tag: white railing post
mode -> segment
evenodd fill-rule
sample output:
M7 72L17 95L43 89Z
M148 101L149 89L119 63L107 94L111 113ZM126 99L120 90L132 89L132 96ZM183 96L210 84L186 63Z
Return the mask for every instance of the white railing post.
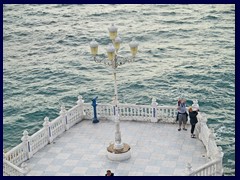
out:
M201 129L201 124L199 119L199 115L197 118L198 118L198 122L195 127L195 131L194 129L195 132L194 132L196 136L196 138L200 139Z
M32 150L31 152L30 137L28 135L28 131L25 130L23 133L23 137L21 139L25 147L25 149L24 147L26 154L27 152L27 158L30 159L33 155Z
M45 116L43 125L46 131L48 138L48 143L51 143L53 140L52 136L51 127L50 129L51 122L49 122L49 118L47 116L46 118Z
M65 130L68 130L69 129L69 125L67 119L67 114L66 116L67 112L65 108L66 107L62 105L61 108L61 109L60 113L59 113L62 118L62 119L64 122Z
M186 165L185 175L186 174L188 177L193 171L191 163L188 162Z
M207 147L208 151L207 150L207 155L210 159L211 156L214 160L215 157L212 155L216 154L216 151L215 153L213 147L210 147L212 142L216 141L215 140L214 130L212 129L210 130L209 128L209 134Z
M205 113L201 113L199 125L200 125L200 129L199 138L200 140L205 141L203 140L204 134L204 133L208 133L206 132L204 132L204 126L206 126L207 120Z
M196 100L193 100L192 108L194 109L198 109L199 111L199 106L197 98Z
M151 122L157 122L158 121L157 116L157 107L158 103L157 103L155 98L152 98L152 104L151 102L152 108L152 115Z
M219 164L218 162L216 169L217 167L216 172L217 170L217 175L218 175L222 176L223 174L223 170L222 161L224 154L222 151L222 148L220 147L218 147L218 151L215 157L217 158L215 159L219 159Z
M30 170L28 167L27 163L23 162L21 165L22 171L22 175L25 176Z
M78 98L77 105L79 106L80 120L79 121L83 120L83 110L84 112L83 106L84 100L83 100L81 95L79 95Z

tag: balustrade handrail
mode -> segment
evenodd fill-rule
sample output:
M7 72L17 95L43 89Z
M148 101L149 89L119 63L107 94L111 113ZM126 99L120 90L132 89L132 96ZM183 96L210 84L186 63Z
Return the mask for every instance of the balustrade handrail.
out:
M43 130L44 132L44 128L39 129L37 132L36 132L30 136L31 140L34 140Z
M212 161L208 162L207 163L192 171L192 172L187 175L192 176L193 176L198 174L202 172L206 169L212 166L214 166L218 164L219 163L221 163L221 159L213 159L215 160L210 160ZM217 173L216 169L215 172L211 172L213 173ZM221 174L216 174L219 175L223 175ZM207 176L210 174L206 174Z
M61 120L61 116L58 116L58 117L51 121L51 125L52 124L56 123Z
M67 111L67 113L69 113L73 111L77 108L78 108L78 105L76 105L74 106ZM85 102L84 104L86 104Z
M5 159L8 159L9 156L11 156L11 154L17 152L15 151L21 148L23 148L23 146L24 146L22 142L21 143L14 147L12 149L5 153Z
M16 165L16 166L28 159L27 154L26 147L25 149L24 143L21 143L19 144L15 147L13 148L9 151L5 153L4 154L4 159Z
M31 136L30 137L29 144L31 148L32 154L34 154L39 150L41 149L48 144L48 135L49 137L48 132L47 134L44 128L41 128L40 130L35 133ZM41 138L42 139L37 138L40 136ZM38 142L41 141L41 143ZM40 135L42 135L43 133L43 136ZM43 141L45 142L42 142Z
M51 135L53 139L60 135L61 133L65 131L64 123L62 118L63 117L59 116L53 120L50 125Z
M208 157L212 159L216 159L216 156L221 156L222 151L221 148L216 145L214 131L209 129L206 123L207 123L207 119L205 113L200 113L200 111L198 117L199 123L197 123L197 126L200 126L200 133L199 138L203 143L206 148L207 153Z
M136 108L136 107L140 108L144 107L145 108L149 108L152 106L150 105L143 105L129 104L118 104L118 107L125 107Z
M168 109L173 109L177 111L177 106L157 106L157 108Z

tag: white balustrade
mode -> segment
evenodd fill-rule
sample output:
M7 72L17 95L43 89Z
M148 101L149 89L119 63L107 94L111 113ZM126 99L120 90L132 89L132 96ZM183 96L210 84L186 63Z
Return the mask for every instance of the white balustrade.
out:
M89 120L93 118L93 109L90 103L84 103L83 106L83 119Z
M177 107L173 106L158 106L157 109L157 116L161 123L162 122L171 123L175 123L176 121L177 111Z
M188 162L186 166L186 172L185 170L186 173L184 174L188 175L192 173L193 171L191 163Z
M101 119L110 119L108 118L113 116L113 108L111 104L98 104L97 107L97 111L98 117L99 115Z
M80 120L83 120L83 109L84 99L83 101L82 96L79 95L78 98L77 105L79 106L79 110Z
M28 169L27 168L23 169L17 166L9 161L5 159L3 159L3 176L23 176L27 174L28 173Z
M224 154L221 147L218 147L218 151L215 155L215 158L219 160L219 162L217 164L217 174L222 175L223 175L224 171L223 173L223 163L222 162Z
M77 105L72 108L71 109L67 111L67 119L66 117L67 127L69 128L71 127L82 120L83 120L84 116L83 118L84 112L83 114L84 108L84 99L83 101L82 96L78 96L78 98Z
M82 96L78 96L77 105L67 111L66 111L64 106L61 107L60 116L50 122L47 117L44 119L43 128L31 136L28 136L28 132L24 131L22 139L23 142L4 154L4 173L7 175L19 175L24 174L22 169L17 166L33 156L38 151L51 142L58 136L83 119L88 120L93 118L93 109L90 103L84 103ZM188 168L188 175L192 175L196 176L201 175L222 175L223 171L222 164L223 153L221 148L217 147L215 140L214 132L209 130L205 113L199 112L197 117L199 122L196 126L195 130L198 138L202 141L207 150L207 154L211 161L199 168L195 170ZM158 106L154 98L151 105L120 104L119 103L118 109L120 120L131 120L151 122L155 122L176 123L177 107L175 106ZM113 106L112 104L97 104L97 114L102 119L104 118L112 121L114 115ZM195 106L198 106L197 101L195 101Z
M211 132L210 130L210 134L208 140L208 154L207 154L209 158L215 159L218 154L218 148L216 144L215 137L213 129Z
M219 176L223 175L222 159L224 154L222 151L222 149L216 145L214 131L209 129L207 125L207 121L206 114L201 112L199 112L197 118L198 116L198 122L196 126L196 130L195 130L198 135L199 138L203 143L205 147L207 152L207 156L210 160L210 162L206 164L202 167L195 170L193 174L190 175L201 176L206 176L219 175Z
M219 164L222 164L221 159L218 158L218 159L213 160L194 170L190 173L187 175L192 176L223 176L222 171L219 172L217 169L217 166L218 168Z
M20 143L20 144L13 148L11 150L4 154L4 159L5 159L10 162L16 165L20 165L20 164L28 159L28 157L26 149L24 143Z
M49 143L49 135L48 135L46 130L44 129L46 128L43 128L41 129L32 135L29 141L30 148L31 154L32 152L32 155L36 153L37 151L41 149Z
M208 139L210 132L209 134L209 129L206 123L207 123L207 118L205 117L205 113L199 112L197 116L198 120L198 123L195 125L199 127L195 129L199 131L200 131L199 134L199 138L203 143L206 147L208 143Z
M80 113L80 109L78 105L75 106L69 110L68 109L67 116L67 120L68 128L72 127L74 125L82 120L82 113Z
M46 132L45 131L46 135L47 139L48 139L48 143L51 143L53 140L52 134L50 126L51 126L51 122L50 122L48 117L45 117L44 120L43 126Z
M157 106L157 102L156 104L149 105L145 105L125 104L119 104L118 106L118 110L120 118L120 120L127 120L146 121L156 122L159 120L162 122L171 123L175 123L176 121L177 107L173 106ZM113 113L113 105L111 104L98 104L97 107L97 114L100 118L104 118L110 120L112 119ZM92 119L93 117L93 109L90 103L84 103L83 106L84 119ZM154 112L153 107L155 107L155 116L157 117L152 117L154 116Z
M199 112L198 117L198 121L196 130L198 134L199 139L201 140L206 148L207 152L207 156L212 159L215 159L216 155L217 157L219 153L218 149L219 150L216 144L215 139L214 131L209 129L206 123L207 123L207 121L206 114L204 113Z
M65 108L66 107L62 105L61 107L61 111L59 112L60 116L62 119L64 126L65 130L68 130L69 129L67 121L67 112Z
M145 121L151 121L152 115L152 107L149 105L141 105L123 104L119 104L118 109L119 107L119 112L120 120L128 120Z
M52 139L54 139L65 131L65 123L63 117L60 116L58 117L51 122L50 128Z

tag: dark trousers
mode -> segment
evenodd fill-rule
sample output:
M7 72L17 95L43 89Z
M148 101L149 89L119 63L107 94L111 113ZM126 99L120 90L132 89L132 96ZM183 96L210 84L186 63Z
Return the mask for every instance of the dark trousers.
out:
M193 134L195 128L195 124L193 125L191 125L191 134Z

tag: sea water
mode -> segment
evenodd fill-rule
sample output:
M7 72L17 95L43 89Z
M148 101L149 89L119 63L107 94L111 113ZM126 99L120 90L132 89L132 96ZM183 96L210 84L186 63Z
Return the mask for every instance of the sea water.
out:
M133 37L139 44L139 50L135 62L118 67L117 74L119 101L123 103L140 104L151 104L151 98L155 97L160 105L175 105L179 96L187 98L187 106L191 105L193 99L198 99L201 112L207 113L209 127L215 132L217 144L223 148L224 154L224 175L235 175L235 5L227 4L180 4L176 5L146 4L94 5L96 4L70 5L51 4L43 5L9 4L3 6L3 116L3 141L4 149L8 150L20 143L23 131L27 129L30 135L42 128L43 120L47 115L51 121L58 116L62 104L68 109L76 105L77 95L82 95L86 102L91 102L92 98L98 96L98 103L107 103L112 101L114 90L113 77L111 68L94 62L90 53L89 43L94 38L99 44L99 53L102 58L106 57L106 48L109 43L108 27L113 23L118 27L118 31L122 41L119 56L130 57L129 44Z

